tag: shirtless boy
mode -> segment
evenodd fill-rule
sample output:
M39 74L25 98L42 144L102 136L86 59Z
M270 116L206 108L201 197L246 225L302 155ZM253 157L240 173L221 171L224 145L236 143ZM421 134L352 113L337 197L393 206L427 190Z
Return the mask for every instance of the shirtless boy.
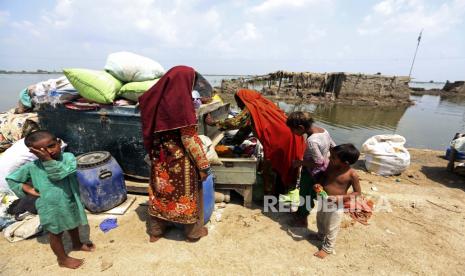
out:
M323 175L320 183L321 183L328 196L326 199L319 198L320 205L317 214L317 224L318 232L313 238L323 241L321 249L313 255L323 259L329 254L333 253L336 240L340 225L341 220L344 210L344 202L352 198L361 194L361 189L358 175L350 166L358 160L360 154L353 144L342 144L335 147L330 150L330 161L327 169ZM348 195L347 191L351 186L354 191Z

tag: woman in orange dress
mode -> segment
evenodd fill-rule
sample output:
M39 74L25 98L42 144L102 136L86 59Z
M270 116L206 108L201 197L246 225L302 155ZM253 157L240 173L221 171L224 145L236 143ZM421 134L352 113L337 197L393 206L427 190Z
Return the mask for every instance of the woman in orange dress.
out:
M245 89L241 89L235 95L235 99L239 108L242 110L240 114L233 118L215 122L210 115L206 117L205 122L209 125L215 125L221 130L239 129L238 133L234 136L233 143L240 144L252 132L255 137L260 141L263 146L265 161L263 171L266 172L271 168L279 175L278 182L279 184L275 192L282 193L286 193L290 190L295 189L299 171L292 166L293 160L301 160L305 150L305 142L303 138L293 134L286 125L287 116L276 104L264 97L256 91ZM267 177L269 173L264 173L264 177ZM265 178L264 182L271 182ZM265 183L269 187L271 184Z

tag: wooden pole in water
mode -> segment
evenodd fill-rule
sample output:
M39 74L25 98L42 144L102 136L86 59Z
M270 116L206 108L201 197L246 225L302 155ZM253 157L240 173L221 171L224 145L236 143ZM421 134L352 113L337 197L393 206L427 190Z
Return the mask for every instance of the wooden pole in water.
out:
M413 68L416 57L419 47L422 36L423 29L422 29L419 35L417 40L418 40L416 48L413 59L410 70L409 75L409 79L411 76L411 75Z

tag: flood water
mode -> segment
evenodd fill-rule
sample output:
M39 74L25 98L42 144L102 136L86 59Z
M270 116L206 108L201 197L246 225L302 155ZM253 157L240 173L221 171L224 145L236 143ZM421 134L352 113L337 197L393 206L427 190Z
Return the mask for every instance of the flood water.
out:
M407 147L424 148L441 150L445 149L456 132L465 132L465 97L446 97L426 95L422 96L410 96L415 101L415 105L404 107L376 107L320 104L311 104L297 107L280 101L279 106L287 112L298 109L311 112L319 125L327 129L333 137L337 143L351 142L360 147L365 140L374 135L381 134L399 134L407 138ZM15 106L20 91L29 85L52 78L56 78L61 75L46 75L16 74L8 75L0 74L0 111L5 111ZM223 76L205 76L215 86L219 85ZM427 88L440 88L442 84L433 84L425 83L415 85Z
M311 112L317 123L329 131L336 143L353 143L359 147L371 136L381 134L398 134L404 136L407 140L406 147L424 148L442 150L446 148L455 133L465 131L465 98L443 98L436 96L426 95L422 96L410 96L415 101L415 105L406 107L382 107L335 105L317 105L313 104L297 107L282 102L278 105L287 112L297 109Z

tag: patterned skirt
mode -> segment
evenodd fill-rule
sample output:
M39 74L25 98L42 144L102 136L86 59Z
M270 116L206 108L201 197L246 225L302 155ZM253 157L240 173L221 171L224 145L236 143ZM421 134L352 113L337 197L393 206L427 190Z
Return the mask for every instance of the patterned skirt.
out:
M152 157L151 182L149 188L149 215L172 222L184 224L191 224L196 223L199 219L199 179L197 170L194 164L189 157L182 143L180 134L178 130L173 130L156 134L154 138Z

